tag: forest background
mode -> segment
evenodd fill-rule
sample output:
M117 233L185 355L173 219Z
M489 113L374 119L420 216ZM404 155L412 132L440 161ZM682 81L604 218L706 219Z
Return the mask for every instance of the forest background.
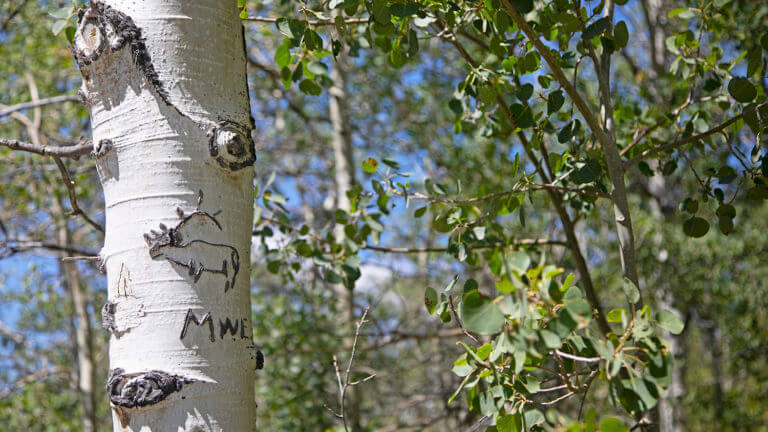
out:
M766 430L768 396L768 290L766 286L768 167L764 153L768 4L747 0L681 1L666 0L461 2L332 0L328 2L241 1L257 149L252 288L254 338L267 359L255 382L261 430L515 430L521 426L550 430L627 430L655 423L670 431ZM106 297L105 279L92 259L101 247L104 204L92 159L66 160L13 149L9 139L41 146L79 145L89 134L89 117L76 96L81 80L69 50L74 5L68 2L9 0L0 3L0 316L0 430L51 431L110 430L110 415L105 390L108 333L101 330L101 307ZM632 223L629 245L615 214L618 166ZM597 132L565 83L571 82L601 126ZM606 131L617 147L618 165L600 139ZM514 11L534 26L534 39L517 22ZM557 55L555 69L542 54L542 45ZM625 377L636 373L643 387Z

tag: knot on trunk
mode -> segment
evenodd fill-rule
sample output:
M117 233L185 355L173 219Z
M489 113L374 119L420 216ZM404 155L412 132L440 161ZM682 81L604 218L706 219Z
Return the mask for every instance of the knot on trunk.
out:
M127 373L121 368L117 368L110 371L107 386L110 402L114 405L126 408L142 407L155 404L167 398L170 394L181 390L183 384L193 382L192 380L157 370L139 373Z
M209 140L209 148L211 156L224 168L234 171L253 165L256 159L255 154L255 146L249 129L237 123L225 120L217 123L209 129L207 133Z

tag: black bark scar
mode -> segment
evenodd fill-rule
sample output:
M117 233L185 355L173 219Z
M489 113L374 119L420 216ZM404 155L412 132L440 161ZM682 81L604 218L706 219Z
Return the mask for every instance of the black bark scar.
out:
M236 171L249 166L253 165L256 159L255 152L255 145L250 133L251 129L246 128L235 122L225 120L219 122L208 130L207 135L209 139L209 152L219 165L232 171Z
M89 36L82 34L87 28L93 32L100 32L99 43L89 55L82 50L77 48L77 39L72 50L76 61L81 70L95 61L105 52L116 52L128 45L130 49L133 62L162 101L181 115L187 118L175 105L171 103L169 93L164 87L154 66L146 46L146 41L141 30L134 22L131 17L96 0L91 0L86 8L78 10L78 26L76 38L82 39Z
M116 368L110 371L106 388L109 396L110 401L113 405L125 408L143 407L155 404L167 398L170 394L181 390L183 384L194 382L194 380L189 379L157 370L139 373L127 373L121 368Z

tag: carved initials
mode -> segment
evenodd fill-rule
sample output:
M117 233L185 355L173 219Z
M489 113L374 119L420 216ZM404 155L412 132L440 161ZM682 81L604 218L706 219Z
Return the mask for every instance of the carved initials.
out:
M206 313L199 321L197 317L191 309L189 309L186 315L183 327L181 332L180 339L184 339L188 329L189 323L192 322L197 325L200 326L207 323L209 327L210 337L211 342L215 342L214 325L210 312Z

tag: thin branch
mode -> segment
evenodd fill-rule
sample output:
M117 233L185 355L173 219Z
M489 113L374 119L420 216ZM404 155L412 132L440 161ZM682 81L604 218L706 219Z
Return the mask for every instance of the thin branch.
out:
M504 247L528 246L543 245L567 246L567 242L563 240L539 239L534 238L530 239L517 239L509 243L501 242L497 242L475 245L471 245L466 248L473 250L492 249ZM360 249L366 249L386 253L417 253L440 252L447 252L450 248L436 247L417 247L413 248L395 247L385 247L375 246L366 243L357 246Z
M577 393L572 392L568 392L568 393L553 400L546 402L533 402L538 405L545 406L553 405L561 401L571 397Z
M561 221L567 240L567 245L574 257L577 269L582 279L587 297L593 308L598 311L598 325L603 334L611 333L611 329L603 314L601 305L596 293L586 261L581 251L578 240L575 234L575 227L563 203L562 197L552 188L546 188ZM526 135L521 130L517 134L528 157L534 165L537 172L544 182L551 185L555 183L547 175L539 160L534 153ZM477 68L478 64L446 26L438 35L443 40L451 43L471 67ZM496 99L513 130L515 127L515 118L502 96L498 95Z
M336 355L333 356L333 364L339 390L339 412L337 413L325 405L324 406L336 417L342 420L344 430L349 431L345 414L345 397L348 388L369 380L375 377L376 374L371 374L367 377L361 380L350 382L349 377L352 366L357 350L357 345L360 334L360 330L366 322L367 315L371 307L367 306L364 310L360 320L356 324L356 328L348 364L344 372L343 377L338 365L338 359Z
M0 250L4 249L9 251L12 253L24 252L31 249L43 249L60 252L64 252L91 257L96 256L93 252L67 245L62 245L37 241L19 240L4 240L0 242Z
M570 359L575 361L587 363L598 363L603 359L600 357L586 357L578 356L571 354L565 353L559 350L555 350L556 354L562 357Z
M76 194L74 188L74 183L68 173L65 166L59 157L53 157L60 172L63 181L68 191L69 199L72 209L71 215L81 215L85 221L97 230L103 234L105 233L104 228L92 219L78 206Z
M458 315L454 305L452 295L449 295L448 300L449 298L449 303L451 311L457 323L461 329L464 334L478 344L478 339L467 330L463 325Z
M643 140L647 136L654 131L666 123L669 119L665 116L655 123L639 131L630 143L630 144L621 150L620 155L623 156L633 147ZM679 114L686 108L694 102L690 99L687 99L681 106L677 108L672 112L672 116L676 119ZM625 166L626 169L626 163Z
M581 189L575 189L557 185L552 183L543 184L528 182L527 185L515 189L499 192L492 193L480 196L463 199L439 198L419 193L408 193L407 198L412 199L426 200L431 203L464 204L470 204L487 200L502 198L507 196L550 189L558 191L573 193L600 198L610 198L610 195L600 192ZM396 189L392 191L399 196L406 197L405 193Z
M631 219L624 180L624 172L616 143L600 124L586 101L566 77L550 50L511 4L508 0L502 0L502 6L544 59L555 77L574 103L596 137L602 148L605 155L609 177L613 187L612 193L614 205L614 215L619 243L624 276L630 279L637 286L638 280L634 248L634 240ZM603 102L607 99L609 95L604 95Z
M649 149L629 160L622 165L625 169L651 156L665 151L674 150L687 144L693 143L724 130L745 116L765 107L768 106L768 102L764 102L760 104L747 109L735 116L719 125L699 134L685 138L660 146Z
M265 23L277 23L278 18L265 17L259 16L254 17L250 17L242 19L244 21L249 21ZM333 26L337 23L333 20L308 20L310 21L305 21L308 25L313 26ZM365 24L370 22L370 18L353 18L342 21L345 24Z
M79 101L79 96L75 95L61 95L59 96L51 97L18 104L10 106L0 111L0 118L15 112L22 110L53 104L67 102L75 102Z
M45 156L50 156L58 158L72 158L76 159L82 156L88 155L93 149L92 143L88 140L82 139L79 144L66 146L54 146L36 145L32 143L9 139L0 139L0 146L8 147L13 150L18 150L37 154Z

